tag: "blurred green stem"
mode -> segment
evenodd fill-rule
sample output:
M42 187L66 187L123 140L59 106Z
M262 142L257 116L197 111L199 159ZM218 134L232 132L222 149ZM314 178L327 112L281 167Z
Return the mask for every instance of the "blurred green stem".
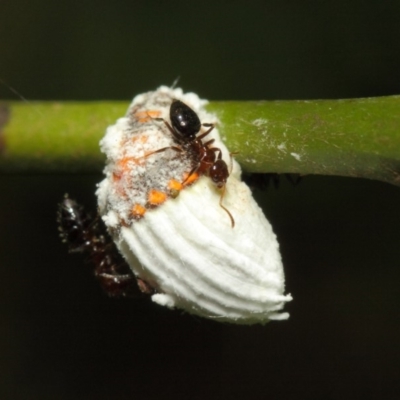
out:
M265 172L337 175L369 178L400 185L400 95L374 98L338 100L284 101L211 102L206 109L217 114L220 120L220 131L229 149L237 153L236 158L247 172ZM101 172L105 159L99 150L98 142L104 134L106 127L125 114L128 102L14 102L8 104L10 112L8 123L0 116L0 132L3 136L0 159L0 173L86 173Z

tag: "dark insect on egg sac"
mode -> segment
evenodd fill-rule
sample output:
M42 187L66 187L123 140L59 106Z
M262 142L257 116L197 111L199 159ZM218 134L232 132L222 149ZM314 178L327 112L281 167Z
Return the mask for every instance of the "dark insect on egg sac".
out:
M82 206L72 199L65 195L63 200L59 205L57 216L58 227L62 241L68 245L70 252L77 252L86 253L89 257L90 262L94 265L94 274L99 281L104 291L111 297L136 297L142 292L147 293L149 289L144 283L137 281L134 275L128 265L119 252L103 226L99 217L92 218L90 214L86 212Z
M174 139L180 147L174 146L165 147L157 150L151 154L163 152L168 149L172 149L179 152L185 151L191 158L195 160L195 165L190 172L183 184L194 174L204 174L209 177L218 189L221 189L221 193L219 205L223 208L230 218L232 227L235 225L234 219L230 212L222 203L226 188L226 183L230 174L226 163L222 158L222 152L220 148L211 146L216 139L211 139L204 142L202 140L214 130L215 125L210 123L204 123L202 124L197 114L188 106L179 100L174 99L171 104L170 109L170 125L164 118L154 118L155 120L163 122L173 136ZM202 126L208 128L205 132L196 137Z

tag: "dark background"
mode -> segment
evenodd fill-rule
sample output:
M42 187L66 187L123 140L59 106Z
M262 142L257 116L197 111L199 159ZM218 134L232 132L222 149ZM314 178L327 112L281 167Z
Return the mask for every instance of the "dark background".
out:
M56 205L66 191L94 210L94 187L103 178L99 176L0 176L0 399L290 399L316 399L395 398L400 390L399 247L400 189L383 183L331 177L306 177L296 188L283 180L280 189L258 194L279 237L284 261L288 290L295 299L287 308L291 315L289 321L271 323L264 327L241 327L219 324L164 309L145 301L112 300L103 295L81 257L69 255L58 239L55 218ZM179 85L208 99L277 99L338 98L400 94L400 2L341 0L332 2L294 1L47 1L0 0L0 80L0 99L19 99L8 86L12 87L28 100L70 100L129 99L134 95L180 79Z

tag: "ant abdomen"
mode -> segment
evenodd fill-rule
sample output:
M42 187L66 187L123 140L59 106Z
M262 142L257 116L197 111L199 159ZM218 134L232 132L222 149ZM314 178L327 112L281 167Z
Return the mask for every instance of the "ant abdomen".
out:
M172 101L170 108L170 118L171 124L176 133L181 136L181 139L185 141L191 141L195 139L196 135L201 129L201 122L199 118L195 112L189 107L184 103L176 99Z

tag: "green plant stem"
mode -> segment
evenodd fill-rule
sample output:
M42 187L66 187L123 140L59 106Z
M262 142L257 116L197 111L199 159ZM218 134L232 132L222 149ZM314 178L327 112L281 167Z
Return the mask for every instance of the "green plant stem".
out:
M104 165L105 159L99 148L99 140L104 135L106 127L114 123L117 119L125 114L128 106L127 102L14 102L8 104L10 115L8 123L3 127L4 143L4 150L0 158L0 172L7 173L91 173L100 172Z
M400 96L344 100L212 102L206 108L219 116L221 134L230 150L237 153L235 157L247 172L268 172L351 176L375 179L400 185ZM11 114L8 122L3 128L5 146L0 159L0 173L87 173L100 172L104 164L104 156L99 152L98 142L104 134L106 127L125 114L128 102L40 102L22 103L9 103Z

